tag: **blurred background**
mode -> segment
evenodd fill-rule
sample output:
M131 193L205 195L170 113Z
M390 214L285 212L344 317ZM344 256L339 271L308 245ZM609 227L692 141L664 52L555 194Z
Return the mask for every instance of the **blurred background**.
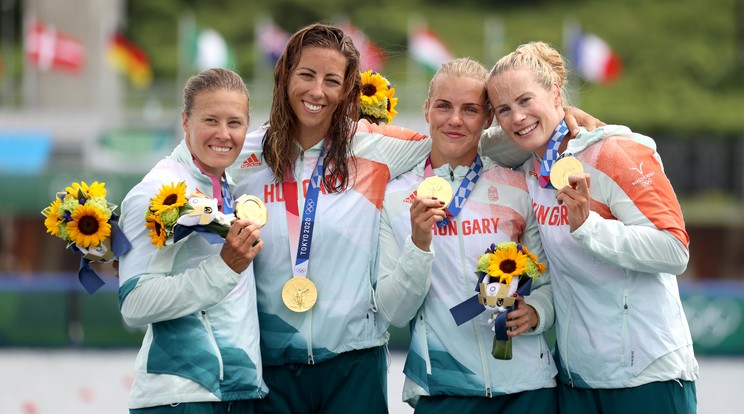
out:
M430 77L439 64L453 56L471 56L489 67L501 56L528 40L544 40L559 48L569 60L571 102L609 124L623 124L656 140L666 171L678 194L691 239L689 267L678 279L698 356L738 362L721 366L738 366L744 353L744 158L744 0L625 0L519 0L378 0L372 3L331 0L209 0L0 0L0 194L5 194L0 203L0 384L15 383L14 375L1 362L23 357L48 361L48 351L88 355L93 351L123 352L132 362L143 332L125 327L118 313L117 287L110 265L94 266L107 283L93 295L84 292L76 278L81 257L65 249L64 241L46 234L41 211L72 181L105 182L109 201L118 205L128 190L181 139L180 120L181 90L187 77L208 66L226 66L238 71L251 92L251 130L266 121L271 98L273 66L291 32L318 20L343 26L362 53L364 68L379 71L395 86L399 113L392 123L427 132L421 109ZM31 413L74 411L45 411L0 391L0 411ZM392 330L391 348L395 353L407 348L407 330Z

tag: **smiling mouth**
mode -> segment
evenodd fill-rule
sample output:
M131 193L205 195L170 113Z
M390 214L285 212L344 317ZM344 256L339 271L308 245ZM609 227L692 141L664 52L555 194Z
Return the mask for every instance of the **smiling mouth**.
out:
M216 152L221 153L226 153L232 150L232 148L230 147L213 146L209 146L210 149Z
M303 105L309 110L313 112L317 112L321 110L323 106L321 105L312 104L305 101L303 101Z
M522 130L516 132L517 135L525 135L534 130L537 126L537 124L534 124Z

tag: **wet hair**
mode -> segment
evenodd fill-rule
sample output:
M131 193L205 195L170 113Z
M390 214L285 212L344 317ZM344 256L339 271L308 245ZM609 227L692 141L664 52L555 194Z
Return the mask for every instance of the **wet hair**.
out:
M484 92L485 106L490 112L491 108L486 92L487 90L488 70L479 62L467 57L451 59L442 65L437 71L430 82L428 92L427 101L431 98L434 91L439 84L440 78L444 76L451 76L471 78L482 81L484 86Z
M568 74L565 62L559 51L547 43L539 41L535 41L522 44L517 49L498 60L491 70L489 75L489 79L502 73L509 70L516 70L527 69L532 70L535 80L549 91L553 84L556 84L560 90L564 106L568 104L568 95L566 89Z
M248 103L250 102L250 98L248 90L242 78L235 72L231 70L223 68L212 68L201 71L187 80L183 92L183 112L190 117L196 97L203 92L211 92L221 90L225 90L239 92L244 94ZM246 113L247 119L250 120L249 113Z
M360 111L359 95L361 86L360 71L360 55L349 36L336 27L319 23L315 23L301 29L292 35L275 67L272 107L269 118L269 126L262 143L264 159L273 172L276 182L282 182L286 173L293 171L293 165L299 154L295 142L300 129L299 121L290 104L287 90L290 78L298 64L303 50L310 47L316 47L338 51L347 61L340 102L332 116L331 124L326 136L329 142L323 174L324 188L339 190L346 188L349 181L349 168L347 159L351 155L350 146L350 139L356 132Z

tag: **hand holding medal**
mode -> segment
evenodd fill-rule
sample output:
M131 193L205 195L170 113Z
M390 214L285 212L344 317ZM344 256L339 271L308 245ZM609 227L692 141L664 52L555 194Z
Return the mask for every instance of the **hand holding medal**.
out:
M259 228L264 226L267 222L268 216L267 210L264 204L258 197L252 195L242 194L235 202L235 214L238 219L245 220L249 220L255 223Z
M590 190L590 178L589 174L584 173L582 165L576 158L570 157L565 157L557 160L550 172L550 179L551 183L558 191L556 198L559 204L566 206L568 211L567 217L570 230L572 233L585 222L589 215L591 199Z
M564 157L557 160L551 168L550 173L550 183L555 189L559 190L568 185L569 185L569 181L568 177L573 174L579 174L583 173L583 167L579 160L573 157Z
M422 197L433 197L444 202L442 209L446 208L449 204L452 198L453 194L450 184L443 178L436 176L431 176L422 181L418 187L417 192L417 196Z

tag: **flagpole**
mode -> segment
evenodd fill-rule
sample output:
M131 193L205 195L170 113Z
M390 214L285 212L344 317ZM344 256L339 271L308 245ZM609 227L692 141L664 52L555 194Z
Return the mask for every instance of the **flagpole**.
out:
M11 49L15 42L14 32L15 34L14 13L17 0L0 0L2 7L0 7L0 13L2 13L2 32L0 32L0 44L1 50L8 53L2 53L2 58L4 67L2 70L0 89L3 96L2 106L8 108L15 106L13 102L16 92L15 84L10 77L13 76L12 70L15 66L15 54Z
M489 16L484 19L484 59L486 67L492 66L500 58L504 55L505 33L505 29L502 18L498 16Z
M24 50L23 54L25 58L23 60L23 77L22 81L23 93L23 99L22 106L35 109L38 105L36 94L38 87L39 68L29 64L29 59L27 58L28 34L31 24L36 19L34 11L30 11L23 19L23 46Z
M407 64L408 68L407 73L407 83L406 87L407 91L407 96L413 98L408 105L409 109L413 108L417 108L416 104L419 90L418 86L419 70L412 53L411 42L415 33L416 29L424 25L423 20L418 14L410 15L409 13L407 32L408 30Z
M193 14L187 13L180 16L178 23L178 57L177 82L175 89L176 96L180 95L182 86L191 73L190 62L189 40L188 36L194 33L196 24Z
M577 91L579 80L575 73L576 65L572 56L572 40L581 30L578 22L573 18L564 17L563 21L562 46L562 53L569 69L567 76L567 82L569 86L566 90L570 95L570 91ZM579 98L580 94L574 93L569 98L569 100L573 106L579 106Z

